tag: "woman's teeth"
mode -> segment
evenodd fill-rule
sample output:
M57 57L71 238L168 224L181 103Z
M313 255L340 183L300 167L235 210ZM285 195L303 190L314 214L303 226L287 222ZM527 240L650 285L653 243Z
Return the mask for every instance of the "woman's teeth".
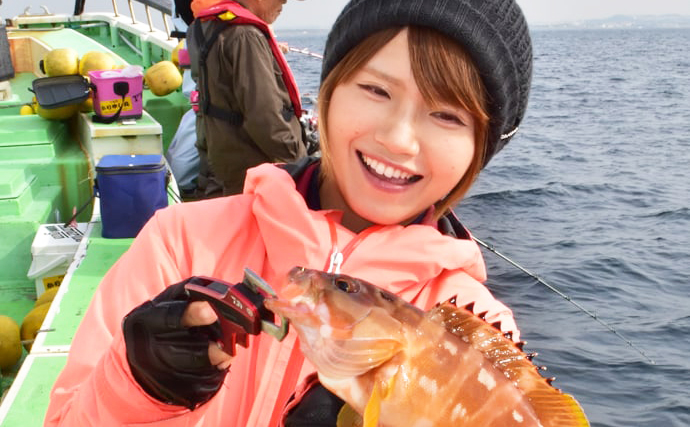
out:
M386 165L376 160L362 154L361 157L364 164L377 174L390 179L399 179L408 180L414 177L412 175L403 171L395 168L389 165Z

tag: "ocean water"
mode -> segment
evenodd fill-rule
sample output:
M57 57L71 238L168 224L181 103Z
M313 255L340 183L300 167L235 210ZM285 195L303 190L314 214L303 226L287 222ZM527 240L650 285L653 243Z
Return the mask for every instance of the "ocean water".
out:
M468 197L455 209L463 222L475 235L567 295L624 337L625 341L554 292L490 252L484 251L489 273L488 284L494 294L512 308L529 350L539 352L535 362L548 368L543 375L556 377L554 385L577 398L594 426L690 426L690 55L690 29L670 30L623 30L533 31L535 59L533 83L527 115L517 136L485 169ZM296 53L288 55L302 92L317 93L321 61ZM291 45L322 53L326 33L322 31L292 31L277 34Z

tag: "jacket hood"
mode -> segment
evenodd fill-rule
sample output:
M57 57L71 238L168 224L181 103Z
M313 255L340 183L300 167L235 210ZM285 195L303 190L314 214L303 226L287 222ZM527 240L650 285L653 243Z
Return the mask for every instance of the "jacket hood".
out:
M357 238L357 234L340 225L341 212L328 210L316 211L309 210L304 199L296 189L294 181L287 172L273 165L265 164L248 170L243 194L253 196L251 208L256 219L259 231L264 241L271 270L278 274L285 274L296 265L318 269L326 269L334 246L347 253L348 244ZM445 270L462 270L476 280L482 282L487 278L481 252L473 240L462 240L442 234L433 227L426 225L389 225L360 237L355 249L345 258L340 272L364 279L410 299L417 295L424 284L440 275ZM333 242L329 222L335 225L337 237Z

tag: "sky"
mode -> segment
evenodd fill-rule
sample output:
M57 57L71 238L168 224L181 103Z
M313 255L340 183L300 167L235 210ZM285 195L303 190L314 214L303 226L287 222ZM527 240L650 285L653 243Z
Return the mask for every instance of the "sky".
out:
M517 0L523 11L529 24L542 24L568 22L576 20L605 18L615 15L650 15L673 14L690 15L690 0ZM288 0L279 19L275 24L275 28L327 28L335 19L348 0ZM299 27L305 17L318 17L318 21L312 25Z
M577 20L605 18L615 15L650 15L677 14L690 16L690 0L517 0L530 24L547 24L567 22ZM319 28L329 28L348 0L288 0L283 8L283 12L274 25L276 29ZM30 4L32 14L42 12L40 5L49 5L48 10L53 13L71 13L74 7L74 0L0 0L0 16L4 18L12 17L23 13L26 7ZM86 11L111 10L111 0L86 0ZM128 14L127 0L117 0L119 12ZM135 16L144 21L144 15L135 9Z

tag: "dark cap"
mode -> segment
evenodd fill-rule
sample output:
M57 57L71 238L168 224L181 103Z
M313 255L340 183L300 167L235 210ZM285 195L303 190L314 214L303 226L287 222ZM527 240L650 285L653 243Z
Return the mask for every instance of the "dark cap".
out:
M515 0L351 0L339 15L328 36L325 48L321 77L322 81L339 61L354 47L375 32L391 27L412 25L433 28L458 42L469 53L478 69L489 96L489 109L490 121L489 138L484 165L506 144L515 133L525 113L531 81L532 67L532 45L526 20Z

